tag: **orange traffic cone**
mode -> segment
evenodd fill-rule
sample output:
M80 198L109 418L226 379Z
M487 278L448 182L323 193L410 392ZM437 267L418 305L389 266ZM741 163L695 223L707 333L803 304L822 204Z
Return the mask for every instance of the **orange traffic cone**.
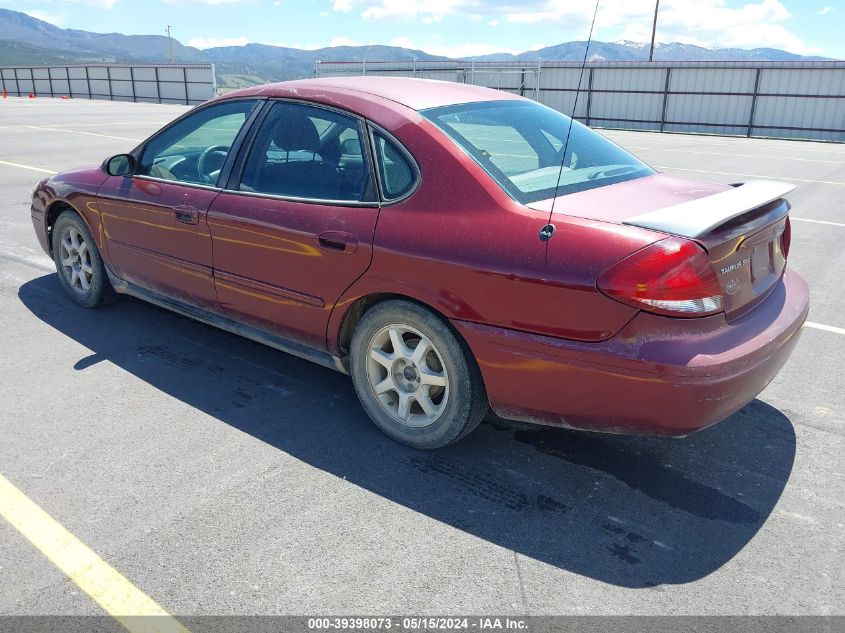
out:
M29 93L28 99L32 99L36 98L34 94L33 93Z
M8 91L4 90L2 92L2 98L5 99L7 98L7 92Z
M63 100L67 100L71 98L70 97L66 95L64 95L60 98Z

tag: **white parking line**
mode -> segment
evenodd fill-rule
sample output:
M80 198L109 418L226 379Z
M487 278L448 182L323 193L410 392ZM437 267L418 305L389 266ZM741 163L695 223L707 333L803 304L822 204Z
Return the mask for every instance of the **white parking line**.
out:
M784 160L842 165L843 160L824 160L808 158L801 158L790 156L768 156L741 154L710 152L695 150L690 150L670 147L662 148L640 146L626 145L626 149L667 152L672 153L684 153L715 156L734 157L762 159Z
M783 180L812 183L817 184L825 184L845 186L845 182L804 179L781 176L739 173L737 172L726 172L710 170L682 168L671 166L660 166L654 165L654 169L692 172L699 173L746 177L753 178Z
M170 122L168 119L164 121L142 121L120 122L83 123L49 124L37 127L41 128L74 127L93 127L108 126L131 125L163 125Z
M46 131L70 133L91 136L127 141L140 142L142 139L123 137L87 132L50 127L28 126L22 126L28 129L42 130Z
M840 328L817 323L808 321L804 323L804 327L821 330L834 333L836 334L845 335L845 328Z
M790 216L790 219L794 221L799 221L804 222L815 223L819 224L836 226L841 227L845 227L845 223L839 223L835 222L818 220L802 218L798 217Z
M679 138L688 137L687 142L710 146L739 147L747 147L758 142L773 141L788 141L790 145L782 144L775 145L767 143L765 149L796 149L802 152L812 152L838 154L845 154L841 149L841 145L834 143L827 143L815 141L806 141L795 139L779 139L726 137L677 133L639 132L635 131L604 129L597 129L603 134L610 136L618 135L623 138L640 133L643 140L655 141L668 144L676 143ZM814 147L806 147L810 144Z

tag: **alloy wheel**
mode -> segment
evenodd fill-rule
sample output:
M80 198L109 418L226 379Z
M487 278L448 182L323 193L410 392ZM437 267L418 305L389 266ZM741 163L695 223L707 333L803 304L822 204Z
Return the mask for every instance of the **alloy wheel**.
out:
M414 328L401 324L391 324L382 328L372 337L368 346L367 371L370 387L384 410L396 421L413 428L422 428L435 423L445 411L449 395L449 379L442 357L430 339Z
M59 258L63 274L70 287L76 292L83 294L87 293L90 289L94 273L89 246L83 234L76 227L69 226L63 231L60 242L60 254Z

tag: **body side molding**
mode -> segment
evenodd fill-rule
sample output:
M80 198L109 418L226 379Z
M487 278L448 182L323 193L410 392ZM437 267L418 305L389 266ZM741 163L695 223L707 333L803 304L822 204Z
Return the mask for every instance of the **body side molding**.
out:
M284 352L343 373L349 373L343 359L327 352L309 347L300 343L286 339L277 335L234 320L214 312L185 303L123 280L114 275L110 270L106 269L111 284L118 293L130 295L158 306L218 328L263 344Z

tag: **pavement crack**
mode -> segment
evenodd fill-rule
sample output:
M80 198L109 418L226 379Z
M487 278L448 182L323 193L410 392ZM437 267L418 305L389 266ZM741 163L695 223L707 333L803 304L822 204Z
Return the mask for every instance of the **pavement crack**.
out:
M31 474L29 478L36 479L40 479L44 477L55 465L62 461L66 460L69 456L69 452L65 452L55 459L50 462L41 472Z

